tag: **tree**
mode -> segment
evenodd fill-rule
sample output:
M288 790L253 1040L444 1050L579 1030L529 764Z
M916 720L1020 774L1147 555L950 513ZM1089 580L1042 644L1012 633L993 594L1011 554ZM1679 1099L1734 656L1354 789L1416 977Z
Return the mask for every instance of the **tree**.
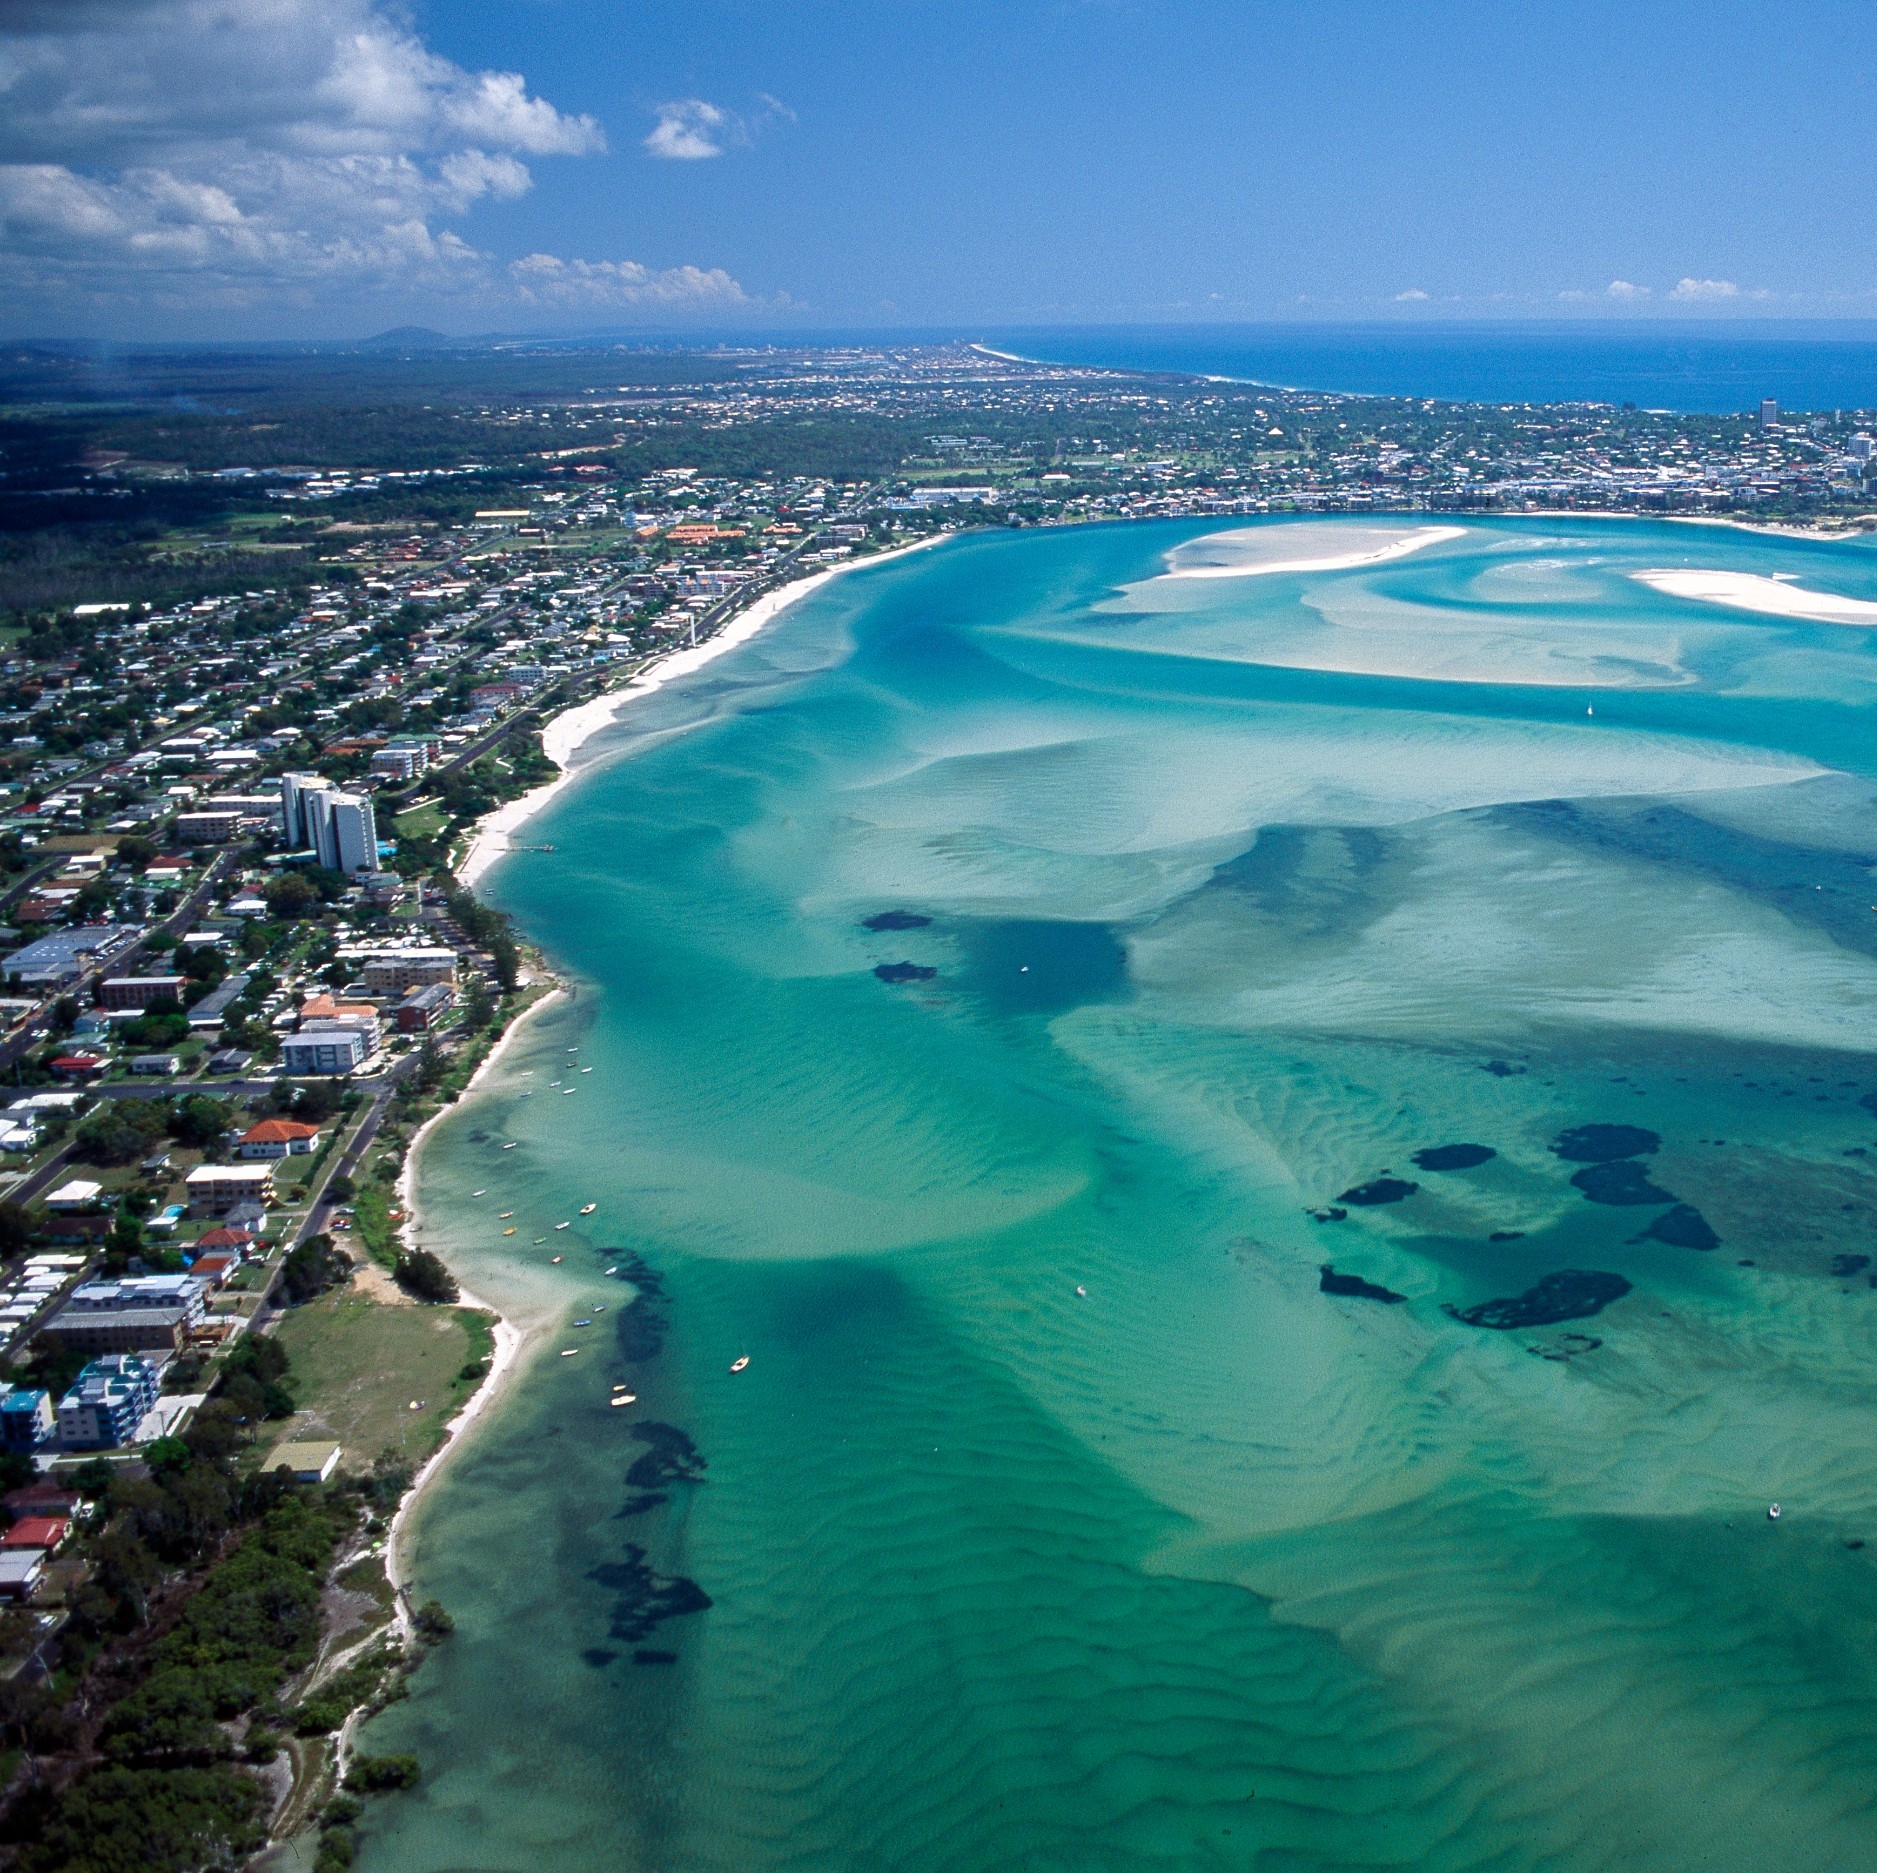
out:
M400 1253L394 1272L396 1282L419 1300L435 1304L455 1303L460 1297L460 1288L444 1263L432 1252L418 1247Z
M233 1126L235 1114L231 1104L204 1094L191 1094L178 1101L169 1120L169 1131L182 1143L204 1149L218 1144Z
M160 1102L131 1097L104 1101L75 1128L74 1143L77 1154L88 1161L108 1165L129 1163L145 1155L151 1145L164 1134L165 1119Z
M141 1255L144 1245L142 1224L133 1215L120 1211L105 1241L105 1252L108 1262L117 1267L125 1266L132 1258Z
M320 894L301 872L287 872L267 883L262 892L272 916L285 920L297 920L310 914L321 902Z
M17 1202L0 1201L0 1256L11 1256L21 1252L28 1246L32 1235L32 1222L29 1212Z
M282 1283L290 1303L300 1304L347 1281L353 1272L350 1258L337 1248L328 1235L319 1234L297 1245L286 1257L282 1270Z
M116 849L116 857L139 873L155 860L159 852L159 847L149 839L140 835L127 835L119 839Z
M343 1095L338 1085L330 1080L320 1079L301 1084L292 1108L298 1117L309 1123L317 1123L333 1117L341 1109Z
M58 1797L21 1865L29 1873L179 1873L237 1862L265 1845L266 1831L261 1818L262 1790L254 1780L231 1769L222 1766L173 1770L111 1768L86 1776Z

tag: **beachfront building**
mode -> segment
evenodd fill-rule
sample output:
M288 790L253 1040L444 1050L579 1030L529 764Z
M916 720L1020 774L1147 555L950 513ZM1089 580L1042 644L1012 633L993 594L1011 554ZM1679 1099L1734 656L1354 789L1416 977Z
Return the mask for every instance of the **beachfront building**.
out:
M408 1034L428 1032L454 1005L454 990L441 982L408 989L393 1011L399 1032Z
M370 798L346 792L321 775L291 773L283 777L281 803L283 829L289 848L312 851L321 865L351 875L378 871L380 863L374 809Z
M145 1416L155 1405L159 1395L159 1368L155 1362L133 1353L95 1359L82 1370L71 1388L60 1401L58 1409L58 1436L61 1447L67 1451L117 1448L129 1442Z
M380 863L373 803L368 797L332 791L312 797L314 845L321 865L348 875L377 872Z
M340 952L349 960L355 955L362 963L362 980L367 993L380 996L401 995L410 988L456 984L458 959L455 951L445 947L410 947L367 952Z
M271 1163L234 1165L203 1165L189 1172L184 1181L191 1217L222 1217L237 1208L264 1205L272 1200L274 1171Z

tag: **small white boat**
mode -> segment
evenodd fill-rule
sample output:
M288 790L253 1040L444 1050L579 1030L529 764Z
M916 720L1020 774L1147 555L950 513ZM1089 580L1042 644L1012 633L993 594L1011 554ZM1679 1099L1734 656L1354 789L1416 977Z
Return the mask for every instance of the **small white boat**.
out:
M486 1195L486 1190L478 1190L472 1193L472 1199L478 1199Z
M1086 1287L1078 1284L1075 1289L1075 1293L1078 1298L1087 1298L1087 1292Z
M517 1148L517 1141L512 1141L504 1144L501 1148L505 1151Z
M592 1073L595 1069L590 1066L580 1067L579 1071L584 1074Z
M580 1208L578 1214L583 1216L592 1214L597 1210L597 1203L588 1203Z
M617 1265L608 1267L604 1272L606 1276L611 1276L617 1274Z
M750 1363L749 1355L742 1355L732 1362L729 1371L733 1374L739 1373L746 1369Z
M564 1221L554 1225L554 1229L558 1231L565 1230L570 1227L570 1221Z
M629 1406L636 1402L636 1394L625 1393L613 1397L610 1401L612 1408L621 1408Z
M515 1213L511 1212L502 1212L498 1213L498 1220L509 1220Z
M511 1226L502 1232L503 1237L507 1237L515 1235L517 1231L515 1227Z
M576 1356L578 1349L574 1348L562 1349L560 1356L564 1358L568 1358Z
M1781 1516L1782 1511L1780 1503L1774 1502L1768 1506L1767 1516L1770 1521L1777 1521Z
M576 1328L584 1328L589 1327L593 1324L590 1318L580 1318L573 1321L572 1325Z
M572 1087L562 1088L563 1096L571 1095L578 1090Z
M551 1258L551 1265L558 1265L564 1261L564 1256L557 1255Z

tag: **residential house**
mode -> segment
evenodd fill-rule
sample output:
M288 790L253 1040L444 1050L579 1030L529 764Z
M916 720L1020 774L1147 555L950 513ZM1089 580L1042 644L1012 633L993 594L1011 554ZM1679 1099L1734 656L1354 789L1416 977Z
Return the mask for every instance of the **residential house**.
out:
M316 1151L322 1134L320 1126L278 1117L261 1120L242 1134L235 1147L235 1156L244 1159L276 1160L292 1155L306 1155Z

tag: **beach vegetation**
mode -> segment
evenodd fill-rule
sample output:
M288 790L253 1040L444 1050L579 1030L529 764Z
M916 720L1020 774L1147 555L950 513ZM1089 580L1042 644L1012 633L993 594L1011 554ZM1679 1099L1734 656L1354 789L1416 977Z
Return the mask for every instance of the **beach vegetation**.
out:
M453 1304L460 1296L458 1284L442 1260L429 1250L411 1247L399 1256L395 1269L395 1278L399 1286L421 1301L436 1304Z
M395 1229L390 1217L390 1201L384 1189L377 1186L368 1186L356 1193L354 1200L354 1229L370 1258L389 1270L395 1270L398 1260Z
M421 1776L420 1767L415 1757L402 1754L381 1756L358 1755L354 1757L346 1777L346 1788L368 1793L407 1789L417 1786Z
M427 1640L434 1641L447 1637L455 1631L455 1621L438 1600L433 1598L418 1609L412 1621L418 1633Z

